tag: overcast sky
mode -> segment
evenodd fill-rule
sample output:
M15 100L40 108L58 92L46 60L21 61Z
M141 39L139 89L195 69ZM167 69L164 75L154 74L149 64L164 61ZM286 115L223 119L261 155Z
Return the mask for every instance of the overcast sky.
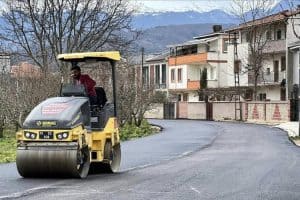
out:
M232 0L131 0L131 2L136 6L134 7L139 8L139 12L152 12L173 11L182 11L191 10L204 11L208 11L214 9L230 10L230 9L232 5ZM274 0L274 4L277 0Z

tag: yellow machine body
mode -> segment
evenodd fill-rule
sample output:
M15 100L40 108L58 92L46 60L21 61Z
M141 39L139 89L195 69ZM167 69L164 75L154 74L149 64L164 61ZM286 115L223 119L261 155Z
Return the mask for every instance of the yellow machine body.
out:
M53 177L60 176L85 178L89 173L108 172L118 172L120 165L121 153L118 121L116 116L112 116L108 117L103 128L92 128L85 125L83 117L81 105L87 106L88 99L84 97L58 97L48 100L48 105L42 103L35 108L28 117L31 120L25 120L23 129L17 132L16 137L18 143L17 152L17 167L21 176L25 177L48 176ZM103 61L107 61L114 63L120 59L120 52L90 52L86 53L75 53L58 55L59 60L70 62ZM43 115L39 116L44 107L45 113L52 114L68 108L68 102L73 102L78 101L76 105L78 109L78 115L70 105L70 111L66 111L57 117L58 120L43 120ZM74 112L71 117L67 120L64 119L69 116L70 112ZM116 106L114 100L114 110ZM115 109L114 115L117 114ZM51 114L50 117L46 116L51 119Z

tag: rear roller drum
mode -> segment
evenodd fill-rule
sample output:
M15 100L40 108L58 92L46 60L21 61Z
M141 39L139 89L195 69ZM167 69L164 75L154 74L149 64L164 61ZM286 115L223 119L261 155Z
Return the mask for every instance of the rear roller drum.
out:
M91 163L90 169L90 173L92 174L99 173L114 173L118 172L120 168L121 156L121 150L120 143L112 147L112 143L109 141L105 143L104 152L104 161L100 163Z

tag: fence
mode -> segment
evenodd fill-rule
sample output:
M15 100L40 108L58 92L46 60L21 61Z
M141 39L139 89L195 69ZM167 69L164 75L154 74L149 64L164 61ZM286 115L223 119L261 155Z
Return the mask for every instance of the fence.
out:
M219 101L217 102L211 102L207 103L203 102L181 102L171 103L175 107L171 107L174 110L170 117L170 111L167 115L163 113L170 109L170 105L156 104L154 105L152 110L148 111L145 116L147 118L156 118L163 119L161 118L176 119L189 119L212 120L235 120L236 114L239 117L239 111L236 113L235 106L234 102ZM290 105L289 101L281 101L259 102L254 102L242 102L241 106L242 118L243 121L258 122L281 122L290 121ZM168 106L168 109L165 107Z

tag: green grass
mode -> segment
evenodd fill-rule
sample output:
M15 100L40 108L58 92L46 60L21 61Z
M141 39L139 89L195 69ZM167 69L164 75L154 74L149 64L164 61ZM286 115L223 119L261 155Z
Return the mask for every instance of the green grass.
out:
M150 135L151 135L158 132L158 130L157 129L152 127L146 120L144 120L141 125L140 127L137 127L133 124L128 124L128 123L124 125L124 126L120 128L120 139L123 141L137 138L144 137Z
M5 131L4 132L4 137L2 138L0 138L0 163L4 163L11 162L15 161L16 157L16 144L15 133L11 131L7 130Z

